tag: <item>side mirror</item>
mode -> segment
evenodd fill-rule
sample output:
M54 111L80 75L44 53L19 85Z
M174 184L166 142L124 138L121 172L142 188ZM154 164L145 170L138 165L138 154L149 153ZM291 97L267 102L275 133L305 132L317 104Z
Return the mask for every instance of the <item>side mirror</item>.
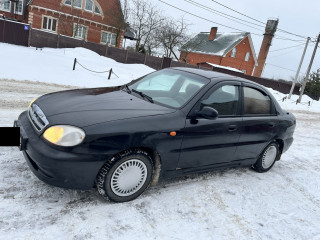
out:
M196 113L196 117L200 117L202 118L214 120L217 119L218 115L218 113L215 109L208 106L204 106L201 110Z

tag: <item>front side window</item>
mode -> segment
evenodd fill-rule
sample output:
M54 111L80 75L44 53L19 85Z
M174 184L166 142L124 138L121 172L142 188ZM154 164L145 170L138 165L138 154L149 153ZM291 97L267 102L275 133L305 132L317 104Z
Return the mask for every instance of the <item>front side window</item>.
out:
M92 11L93 11L93 0L85 0L85 10Z
M244 87L243 89L244 93L244 114L247 115L270 115L271 113L271 101L270 97L266 95L262 92L256 89L248 87Z
M231 57L233 58L237 57L236 56L237 51L236 48L233 48L231 53Z
M85 39L86 38L87 28L87 27L82 25L76 24L75 23L74 30L74 37L82 39Z
M57 20L55 18L44 16L43 18L42 29L43 29L56 32L57 28Z
M239 88L238 86L230 85L225 85L217 89L205 99L201 101L201 108L205 107L203 106L208 106L213 108L218 111L219 117L222 116L231 116L238 115L239 101Z
M141 92L151 97L156 105L157 104L167 106L173 108L180 108L185 104L201 90L205 85L209 83L209 80L200 76L180 71L170 69L166 69L152 73L133 82L128 85L133 94L137 95L134 90Z
M101 41L101 42L109 45L116 46L116 34L106 32L102 32Z

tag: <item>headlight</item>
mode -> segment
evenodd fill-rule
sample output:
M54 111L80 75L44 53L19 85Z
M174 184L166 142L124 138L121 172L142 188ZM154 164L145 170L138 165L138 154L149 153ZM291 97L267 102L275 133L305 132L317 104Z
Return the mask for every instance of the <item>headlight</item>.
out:
M44 132L43 137L48 141L54 144L61 146L67 146L65 147L75 146L79 144L84 140L85 136L85 132L81 129L73 126L61 125L57 125L49 128Z
M28 111L29 109L33 103L38 99L36 98L32 100L29 105L27 109Z

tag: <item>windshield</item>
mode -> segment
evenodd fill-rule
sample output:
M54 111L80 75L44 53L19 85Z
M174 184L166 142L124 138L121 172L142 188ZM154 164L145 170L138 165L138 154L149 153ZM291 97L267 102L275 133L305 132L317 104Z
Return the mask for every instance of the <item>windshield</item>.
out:
M146 95L152 99L154 103L162 104L163 105L174 108L180 108L186 103L204 86L209 83L209 80L203 77L193 74L177 70L171 69L165 69L150 74L132 82L128 85L130 90L132 90L136 93L137 91Z

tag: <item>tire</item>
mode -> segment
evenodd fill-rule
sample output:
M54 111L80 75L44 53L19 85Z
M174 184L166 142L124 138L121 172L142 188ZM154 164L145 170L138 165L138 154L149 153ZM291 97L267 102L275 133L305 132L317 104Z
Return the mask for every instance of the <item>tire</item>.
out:
M130 201L136 198L143 193L150 183L152 178L153 172L153 162L151 158L145 151L139 150L130 150L122 154L118 154L105 164L100 170L97 177L97 187L98 191L103 197L107 198L111 201L116 202L125 202Z
M278 143L274 141L275 142L271 142L262 152L259 157L257 161L252 167L254 170L260 173L269 171L273 166L276 160L279 153L279 147Z

